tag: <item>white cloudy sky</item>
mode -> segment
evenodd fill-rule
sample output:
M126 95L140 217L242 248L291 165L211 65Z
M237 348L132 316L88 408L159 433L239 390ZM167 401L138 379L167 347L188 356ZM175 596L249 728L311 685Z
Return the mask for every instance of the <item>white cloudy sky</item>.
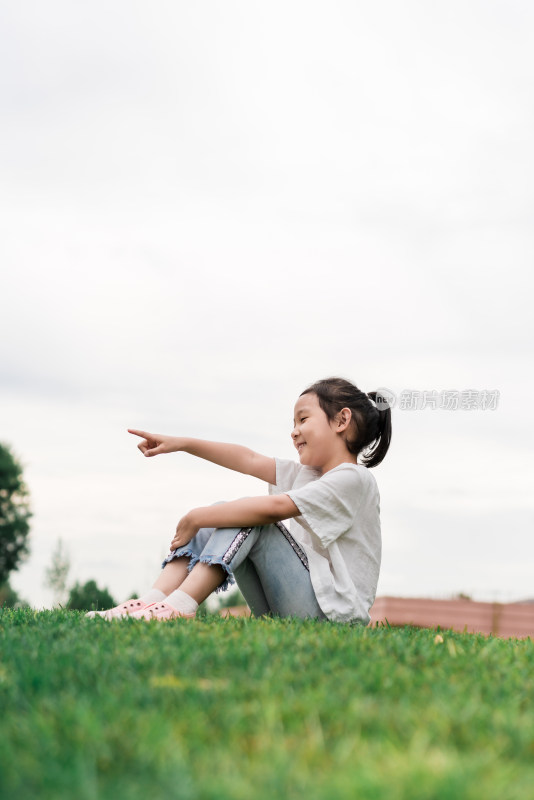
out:
M293 404L303 387L320 377L341 373L365 390L499 390L496 411L394 410L392 449L374 473L380 487L384 555L378 594L445 596L463 590L478 599L513 600L532 596L533 538L532 314L534 77L534 7L526 1L382 2L235 2L34 2L7 0L0 9L1 334L0 339L0 437L22 461L32 498L31 558L11 578L16 590L38 607L52 603L42 578L59 538L71 553L71 581L94 578L121 599L146 587L156 575L178 518L193 506L265 492L265 484L180 454L148 460L139 454L127 427L239 442L271 455L293 458L290 437Z

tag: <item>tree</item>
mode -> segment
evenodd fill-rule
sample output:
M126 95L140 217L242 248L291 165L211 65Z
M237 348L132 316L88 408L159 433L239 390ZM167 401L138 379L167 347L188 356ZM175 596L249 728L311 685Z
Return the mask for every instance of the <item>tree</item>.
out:
M50 566L45 569L45 586L53 591L55 604L60 604L65 598L67 590L67 579L70 568L70 559L68 553L64 551L62 539L58 539L56 547L52 555L52 560Z
M94 580L89 580L82 586L77 581L70 590L69 598L67 604L68 609L83 610L87 611L107 609L117 606L116 602L110 594L107 589L100 589Z
M16 570L27 555L29 551L27 539L30 529L29 520L32 515L29 506L29 493L22 476L23 469L6 444L0 444L0 584L5 583L11 571Z
M20 608L25 606L29 606L29 603L20 597L16 591L10 586L9 582L6 582L0 586L0 607L15 608Z

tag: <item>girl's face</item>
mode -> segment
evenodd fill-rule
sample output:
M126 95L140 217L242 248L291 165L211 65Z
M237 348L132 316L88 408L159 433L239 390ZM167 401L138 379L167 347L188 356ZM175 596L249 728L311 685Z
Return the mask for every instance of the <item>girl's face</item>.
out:
M295 408L294 427L291 435L302 465L313 467L323 472L335 466L334 461L341 463L346 460L346 454L352 460L340 434L339 422L330 421L320 406L317 395L313 393L307 393L298 398ZM350 411L348 420L350 423Z

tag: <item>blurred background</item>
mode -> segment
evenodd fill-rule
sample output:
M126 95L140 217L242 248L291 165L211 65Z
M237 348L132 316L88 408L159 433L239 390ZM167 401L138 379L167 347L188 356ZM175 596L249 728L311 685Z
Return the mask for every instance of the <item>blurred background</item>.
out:
M511 601L532 597L533 535L532 316L534 76L534 7L526 2L341 2L228 0L224 3L94 1L90 3L9 1L0 8L1 333L0 340L0 439L22 463L33 509L29 558L11 577L12 587L35 607L49 607L54 599L43 577L59 541L69 553L72 581L96 580L119 600L146 589L156 576L179 518L192 507L266 492L266 484L182 454L143 459L127 427L241 443L269 455L296 458L290 439L294 403L304 387L321 377L340 374L366 391L499 391L494 409L393 408L392 448L374 472L381 494L383 558L378 594L443 597L461 592L479 600Z

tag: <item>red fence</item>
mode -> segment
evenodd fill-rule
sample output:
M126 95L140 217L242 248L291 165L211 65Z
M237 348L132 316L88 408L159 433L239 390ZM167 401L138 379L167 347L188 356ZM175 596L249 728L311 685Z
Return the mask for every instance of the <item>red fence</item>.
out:
M377 597L371 609L371 624L388 621L390 625L410 625L433 628L451 629L462 632L490 634L506 638L511 637L523 638L530 636L534 638L534 603L511 603L507 604L478 602L462 599L448 600L390 597ZM250 611L247 605L221 609L219 613L224 616L250 616Z
M438 600L414 598L386 597L378 597L371 609L371 624L388 621L390 625L411 625L434 628L438 626L442 628L475 633L491 634L505 638L512 637L520 638L534 636L534 603L507 603L477 602L463 599L449 600Z

